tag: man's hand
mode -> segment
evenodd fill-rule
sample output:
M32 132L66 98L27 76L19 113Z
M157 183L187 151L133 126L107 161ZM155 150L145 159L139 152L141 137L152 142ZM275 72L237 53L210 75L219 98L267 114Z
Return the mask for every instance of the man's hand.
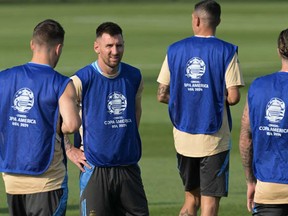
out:
M85 171L83 167L84 166L85 166L90 169L91 169L90 165L86 162L86 158L83 151L80 149L76 148L73 146L70 147L70 148L66 150L66 154L70 161L72 161L82 172L86 172Z
M249 212L251 212L254 206L254 198L256 183L254 182L252 183L247 183L247 208Z

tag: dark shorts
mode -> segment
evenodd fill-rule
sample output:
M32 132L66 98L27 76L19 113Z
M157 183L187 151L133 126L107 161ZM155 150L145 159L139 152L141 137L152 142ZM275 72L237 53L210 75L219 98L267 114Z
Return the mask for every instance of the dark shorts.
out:
M9 216L28 216L32 215L43 216L65 216L67 201L68 193L67 189L60 189L52 191L32 194L19 195L7 194L7 199L9 211Z
M259 204L255 203L255 205L253 209L252 214L254 216L288 216L288 204Z
M229 151L225 151L218 154L210 156L198 158L187 157L179 154L177 154L178 164L179 173L186 191L191 191L200 188L200 193L205 196L226 197L228 194L228 189L229 167Z
M80 174L80 210L82 216L100 215L103 216L123 216L127 215L140 216L148 216L149 214L147 201L142 182L139 165L129 165L131 166L111 167L94 167L90 170L85 167L85 172Z

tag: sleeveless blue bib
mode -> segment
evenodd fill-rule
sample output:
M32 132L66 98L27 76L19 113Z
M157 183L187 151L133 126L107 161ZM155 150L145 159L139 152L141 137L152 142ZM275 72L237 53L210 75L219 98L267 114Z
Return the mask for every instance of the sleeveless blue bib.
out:
M1 99L0 106L1 119L0 126L0 171L3 172L20 174L37 175L41 174L47 170L53 158L56 130L58 115L58 100L62 94L70 80L69 78L58 73L49 66L30 63L9 69L0 72L0 95Z
M178 130L193 134L211 134L215 133L221 128L223 115L223 108L226 104L224 100L224 93L226 88L225 81L225 73L228 66L237 51L238 47L213 37L208 38L196 37L194 36L175 43L170 46L167 53L169 69L171 76L170 89L169 112L172 123ZM229 106L227 106L227 110L230 127L232 125Z
M82 109L84 145L84 150L87 160L96 166L100 166L104 167L134 164L139 161L141 154L141 142L136 122L135 105L135 99L141 79L141 75L139 70L125 63L121 63L121 68L120 73L117 77L110 79L102 75L95 64L89 65L78 71L76 74L82 82Z
M256 178L262 181L267 182L281 183L288 184L288 115L287 111L288 99L288 73L281 72L277 72L257 79L250 86L248 94L249 116L252 133L253 147L253 167Z

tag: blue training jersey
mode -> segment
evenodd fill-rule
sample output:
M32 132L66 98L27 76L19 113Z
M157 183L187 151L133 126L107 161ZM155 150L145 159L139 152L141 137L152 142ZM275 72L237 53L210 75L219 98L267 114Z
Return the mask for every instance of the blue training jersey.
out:
M48 168L53 157L57 123L59 111L58 105L58 101L65 89L69 81L68 77L62 75L49 66L31 63L26 64L2 71L0 74L0 95L1 99L0 106L1 119L0 124L0 171L3 172L19 174L38 175L44 173Z
M237 46L213 37L208 38L193 36L174 43L168 49L167 55L169 68L171 77L170 84L169 115L173 124L178 130L193 134L211 134L215 133L221 128L223 115L224 106L227 106L227 110L230 127L232 125L229 106L226 105L225 96L224 96L226 87L225 82L225 73L228 66L237 51Z
M252 134L253 152L253 168L255 177L264 182L270 182L288 184L288 114L286 110L288 106L288 73L282 72L278 72L256 79L251 85L248 92L249 115Z
M117 166L134 164L138 162L141 156L141 142L136 120L135 105L135 99L142 78L139 70L125 63L121 63L120 72L118 76L112 79L106 77L102 75L97 66L96 62L79 70L75 75L79 77L82 83L82 115L84 152L86 157L89 162L96 166L105 167Z

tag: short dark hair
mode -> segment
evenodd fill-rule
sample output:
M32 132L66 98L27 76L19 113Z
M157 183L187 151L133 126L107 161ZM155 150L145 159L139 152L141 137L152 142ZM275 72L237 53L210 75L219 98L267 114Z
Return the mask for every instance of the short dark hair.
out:
M282 30L279 35L278 40L278 44L279 54L280 54L282 58L288 59L288 29L284 29L286 30Z
M123 36L122 34L122 30L120 26L118 24L111 22L105 22L101 24L100 24L96 30L96 38L100 37L105 33L109 34L111 36L119 35L119 33L122 37Z
M50 19L46 19L35 26L33 33L33 39L36 43L41 44L45 44L51 46L58 44L63 44L65 32L63 28L57 21Z
M220 23L221 11L221 7L216 1L212 0L204 0L197 3L194 8L195 11L202 11L206 12L207 16L207 17L209 20L210 26L215 27Z

